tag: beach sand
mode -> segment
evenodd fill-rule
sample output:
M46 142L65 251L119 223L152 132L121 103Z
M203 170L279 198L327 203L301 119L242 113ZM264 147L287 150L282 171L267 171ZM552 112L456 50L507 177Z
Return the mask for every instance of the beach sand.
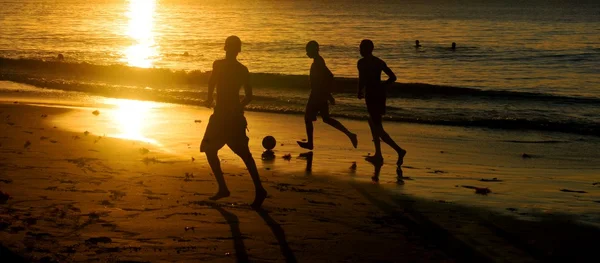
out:
M223 167L232 196L215 202L207 200L216 190L216 184L204 157L197 150L210 109L194 109L198 122L182 107L159 110L167 116L140 117L145 112L137 112L141 123L132 123L136 117L124 116L121 125L110 125L116 119L104 105L92 104L69 106L32 99L0 104L0 190L11 195L0 207L0 257L5 263L20 260L39 262L191 262L205 261L226 262L415 262L494 261L517 262L554 261L587 261L594 255L599 233L596 227L578 223L570 216L557 213L539 216L536 220L522 220L485 209L469 207L429 196L418 197L418 193L389 191L389 187L398 187L393 165L385 165L378 183L372 183L373 167L360 159L366 151L353 150L339 133L334 141L325 137L331 134L323 125L317 125L316 146L328 150L315 150L311 173L305 170L307 160L296 157L302 152L293 145L303 134L302 126L286 124L290 120L302 120L297 116L249 113L250 146L259 166L263 183L269 194L261 211L252 210L249 205L254 195L252 183L241 162L227 149L222 152ZM453 162L439 150L448 145L413 141L405 144L408 152L404 176L438 175L434 167ZM260 162L260 138L268 134L278 137L277 159L271 162ZM424 180L403 180L403 189L416 188L429 182ZM478 174L468 178L468 184L502 189L502 184L473 183ZM414 126L410 132L426 136L431 126ZM469 199L484 198L470 189L460 188ZM361 139L368 134L368 128L356 124L349 125L357 129ZM388 164L394 161L390 148L384 148ZM370 149L370 140L361 140L360 149ZM293 155L289 162L280 158L285 152ZM597 195L590 183L589 191L592 199ZM528 171L536 174L540 168L532 167ZM180 118L190 118L178 126ZM489 147L481 147L482 157ZM348 169L356 161L357 170ZM127 123L138 128L125 128ZM588 171L580 167L580 175ZM144 129L153 131L149 137ZM91 114L97 108L100 115ZM119 105L126 108L132 103Z

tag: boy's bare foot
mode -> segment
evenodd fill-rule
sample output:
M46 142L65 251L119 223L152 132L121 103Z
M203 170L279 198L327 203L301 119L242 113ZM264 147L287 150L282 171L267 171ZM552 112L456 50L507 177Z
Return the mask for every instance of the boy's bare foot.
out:
M261 190L257 190L254 201L251 205L252 208L256 210L260 209L260 208L262 205L267 196L267 194L266 190L262 189Z
M382 156L378 156L376 155L374 156L369 156L365 157L365 160L375 165L382 165L384 160Z
M221 190L213 196L208 199L214 201L221 199L221 198L225 198L230 196L230 192L227 190L221 191Z
M403 160L407 152L407 151L402 149L399 153L398 151L398 157L397 166L399 167L403 164Z
M314 148L312 143L300 141L297 141L298 145L303 148L305 149L312 150L314 149L312 148Z
M351 141L354 148L357 148L358 143L357 136L356 134L352 134L349 136Z

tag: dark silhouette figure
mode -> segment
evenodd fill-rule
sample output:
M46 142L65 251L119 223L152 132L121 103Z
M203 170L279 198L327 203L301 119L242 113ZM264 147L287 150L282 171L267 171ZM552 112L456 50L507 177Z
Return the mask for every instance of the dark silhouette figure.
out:
M453 42L452 43L451 49L454 51L456 50L456 44L457 43Z
M307 136L307 142L299 141L297 142L300 147L311 150L314 148L313 141L313 121L317 121L317 115L320 114L324 122L341 131L348 136L355 149L357 146L357 136L351 132L338 121L330 117L329 112L329 103L335 105L335 100L331 94L331 87L333 83L333 75L326 65L324 60L319 54L319 44L315 41L310 41L306 46L307 57L314 59L310 69L310 83L311 91L305 112L305 120Z
M64 55L59 53L57 56L57 60L62 61L64 60Z
M396 150L398 155L397 166L403 165L403 158L407 152L397 145L384 129L382 122L382 117L386 111L386 87L396 81L396 76L383 60L376 57L372 54L374 47L372 40L364 39L360 45L360 53L363 58L358 61L357 65L359 73L358 99L365 98L367 108L369 115L369 123L375 147L375 155L366 157L366 160L374 164L379 164L383 163L383 157L381 152L380 139ZM383 84L381 81L381 76L382 70L389 78ZM365 94L362 93L365 89Z
M416 40L415 43L415 48L417 48L417 49L421 47L419 40Z
M256 209L261 206L267 194L261 183L257 168L248 146L248 138L246 134L247 123L244 114L244 108L252 99L252 89L249 82L249 71L244 65L237 61L237 56L241 49L241 40L236 36L231 36L226 39L225 48L227 58L213 62L213 70L209 80L206 106L211 108L213 100L213 94L216 86L218 96L214 112L211 116L203 139L200 148L200 152L205 152L209 163L218 183L219 190L210 200L216 200L229 196L230 193L226 185L218 156L218 152L224 145L228 145L232 151L242 158L252 178L255 188L255 199L251 206ZM241 102L239 96L239 89L244 85L245 95Z

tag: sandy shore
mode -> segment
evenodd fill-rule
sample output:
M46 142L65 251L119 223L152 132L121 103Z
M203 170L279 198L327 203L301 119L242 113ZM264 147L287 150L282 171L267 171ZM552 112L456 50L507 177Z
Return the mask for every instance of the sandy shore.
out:
M106 137L101 134L68 131L68 127L55 127L52 120L74 111L66 108L40 107L17 104L0 104L0 190L11 196L0 208L0 258L39 262L193 262L204 261L227 262L412 262L495 261L518 262L553 261L585 261L592 258L599 234L596 228L575 224L567 217L548 217L541 221L521 221L486 211L468 208L442 201L434 201L387 193L381 185L357 181L342 181L318 172L303 174L283 169L279 172L270 170L268 165L261 168L262 180L269 194L262 211L254 211L248 206L254 195L251 181L245 170L236 165L223 164L232 196L217 202L206 201L216 190L216 185L204 158L199 155L195 159L174 155L153 144ZM85 118L95 118L88 110Z

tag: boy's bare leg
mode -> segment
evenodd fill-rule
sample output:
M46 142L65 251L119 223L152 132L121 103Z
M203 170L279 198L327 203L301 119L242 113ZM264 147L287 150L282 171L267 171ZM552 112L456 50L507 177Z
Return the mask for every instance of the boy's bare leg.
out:
M377 118L370 117L368 121L370 128L375 148L375 153L373 156L369 156L365 158L368 161L374 164L379 164L383 163L383 159L381 151L380 138L380 125L376 125Z
M247 146L238 154L242 158L249 172L254 184L255 188L255 198L252 204L251 203L251 207L255 209L259 209L264 201L267 195L267 191L263 188L257 168L256 164Z
M346 134L351 141L354 148L357 148L358 141L357 140L357 135L353 133L350 132L343 124L336 120L332 118L328 117L323 117L323 121L327 124Z
M217 154L217 151L206 152L207 159L210 166L217 181L219 189L217 193L213 196L208 199L212 200L216 200L230 196L230 193L226 184L222 170L221 171L220 161Z
M406 150L403 149L397 144L395 142L383 128L383 126L381 126L381 138L382 140L396 151L398 155L397 165L399 166L403 164L403 160L405 155L406 155Z
M381 160L382 163L383 159L381 152L381 148L379 138L391 147L397 152L398 156L397 165L402 165L404 156L406 155L406 151L399 146L389 135L384 129L381 116L371 116L369 120L370 122L371 130L373 134L375 147L376 147L376 151L375 155L372 159L375 161Z
M314 133L313 121L307 118L305 118L305 124L307 136L307 142L297 141L299 142L297 142L300 147L310 150L313 150L314 147L313 142L313 131Z

